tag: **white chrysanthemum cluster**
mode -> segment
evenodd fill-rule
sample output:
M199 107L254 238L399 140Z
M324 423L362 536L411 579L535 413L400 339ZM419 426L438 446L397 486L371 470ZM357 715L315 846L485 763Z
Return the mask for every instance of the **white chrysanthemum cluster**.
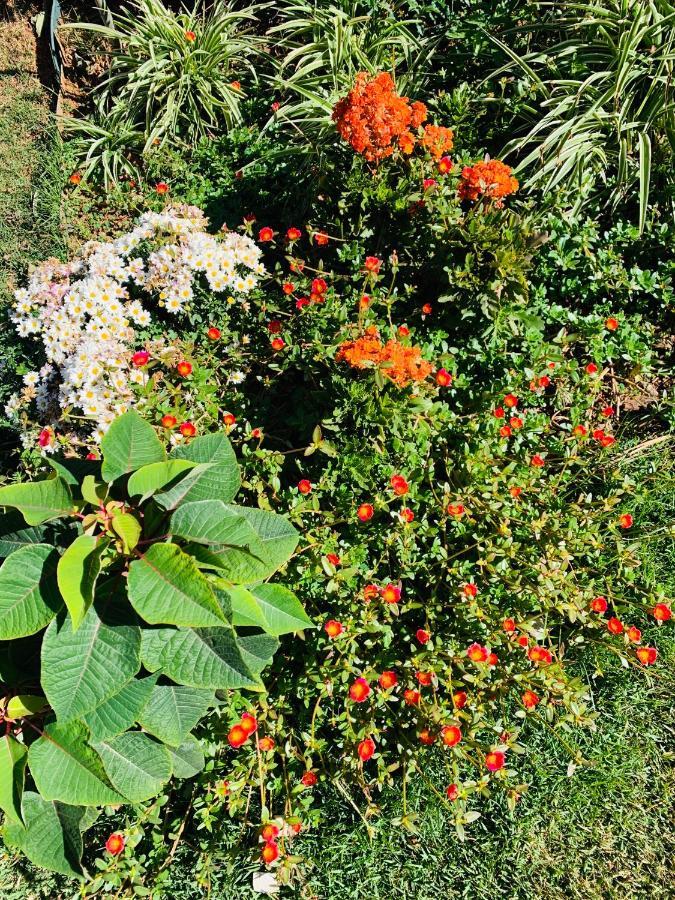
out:
M162 213L146 212L132 231L110 242L90 242L82 248L77 259L65 265L52 260L42 264L31 275L27 288L16 291L12 320L21 337L34 336L43 343L48 365L24 377L24 391L10 400L5 412L15 416L23 404L35 401L41 422L58 422L64 413L86 418L95 424L94 438L99 440L112 420L128 408L133 399L133 384L142 384L146 377L142 369L132 367L131 356L137 348L135 326L148 326L152 317L135 294L154 299L171 313L181 312L192 300L195 280L202 276L212 291L248 294L264 273L260 248L247 236L228 232L216 237L204 231L208 221L197 207L171 207Z

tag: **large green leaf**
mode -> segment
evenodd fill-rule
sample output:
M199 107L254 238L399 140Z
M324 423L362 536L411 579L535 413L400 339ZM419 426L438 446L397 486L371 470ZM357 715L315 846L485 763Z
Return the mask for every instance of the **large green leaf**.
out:
M204 768L205 762L204 754L198 741L191 737L177 748L169 747L167 748L172 757L173 772L175 777L182 779L190 778L197 774Z
M65 722L78 718L93 710L120 691L140 670L140 645L141 631L139 627L126 621L124 606L119 606L119 597L116 605L114 600L105 605L97 602L90 608L77 632L73 632L69 616L62 616L52 622L45 635L42 647L42 687L59 720Z
M28 483L8 485L0 488L0 506L7 506L19 509L28 525L39 525L50 520L71 514L73 510L73 501L69 485L59 477L52 479Z
M42 544L34 544L21 548L8 557L0 568L0 640L10 640L34 634L49 624L63 604L56 584L56 572L59 558L55 548Z
M24 826L19 823L11 822L6 824L3 835L7 844L19 849L37 866L66 875L81 877L80 861L83 847L80 825L86 810L57 802L49 802L33 792L26 792L23 796L22 806Z
M156 495L155 500L166 509L174 509L182 502L217 499L227 503L234 498L240 486L240 472L233 449L227 437L222 432L196 438L188 444L174 448L171 454L171 459L182 459L202 464L186 475L178 484L166 491Z
M170 526L172 534L199 544L246 546L251 543L256 545L260 543L256 533L247 522L243 515L234 512L219 500L205 500L181 504L173 513Z
M78 489L82 482L87 477L94 477L99 473L100 467L100 461L84 459L77 457L58 457L48 456L47 461L57 474L61 478L70 485Z
M144 466L133 473L129 479L127 489L130 496L141 495L145 499L183 476L185 472L195 467L196 463L189 460L177 459L172 459L163 462L159 462Z
M6 557L17 550L30 545L42 543L52 543L50 526L27 526L24 518L16 509L8 512L0 514L0 557Z
M162 462L167 457L164 448L155 432L154 428L137 413L132 410L115 419L102 439L101 446L103 461L101 472L103 479L110 483L123 476L152 463Z
M10 820L21 821L21 801L23 793L27 755L26 746L7 734L0 738L0 808Z
M138 716L150 697L153 688L156 682L157 676L153 675L145 678L135 678L130 681L119 691L92 711L84 715L82 719L90 730L91 741L103 741L121 734L129 729L137 720Z
M111 739L94 744L94 748L100 757L107 775L113 786L131 802L141 802L157 795L172 775L172 759L167 749L141 732L127 732Z
M252 673L244 660L236 634L231 627L200 629L143 629L141 653L144 665L151 671L160 669L172 680L179 684L196 687L216 689L259 688L259 681Z
M219 564L222 576L231 582L237 584L248 584L262 581L268 578L289 558L296 548L299 536L296 530L286 518L271 511L229 505L227 509L243 516L256 534L257 539L256 543L251 542L248 548L226 547L214 547L205 552L195 551L195 556L210 565Z
M274 655L279 646L279 641L275 638L271 636L263 634L251 634L238 637L238 645L243 659L251 672L259 676L263 669L271 663Z
M215 626L226 621L210 584L197 567L193 559L172 543L159 543L151 546L144 555L129 566L128 591L130 601L140 616L149 624L170 624L193 627Z
M278 636L314 626L295 594L285 586L267 583L253 586L248 589L241 586L234 586L226 590L232 600L232 623L236 626L244 626L253 625L261 627L270 635ZM259 615L253 615L254 603L257 607Z
M177 685L156 685L148 701L138 717L139 724L146 730L165 743L176 746L184 742L192 730L214 702L214 691Z
M77 537L68 547L60 558L57 569L57 584L71 617L73 630L78 629L86 612L93 601L95 585L101 570L101 556L108 545L107 539L84 534Z
M12 720L35 715L43 711L49 706L46 698L42 695L26 694L16 694L10 698L7 703L5 715L7 719Z
M72 722L68 724L56 723L46 726L43 736L29 747L28 758L31 774L41 796L47 800L57 800L74 805L93 806L124 803L124 796L112 787L99 756L86 742L87 731L84 725L78 722Z

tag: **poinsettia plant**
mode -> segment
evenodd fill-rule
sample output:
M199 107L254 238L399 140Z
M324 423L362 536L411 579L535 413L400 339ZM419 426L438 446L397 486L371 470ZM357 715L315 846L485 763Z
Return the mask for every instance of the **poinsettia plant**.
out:
M82 832L93 823L95 807L145 801L159 794L169 779L195 776L205 762L192 730L225 691L263 691L261 672L271 660L282 635L313 626L291 589L267 581L295 551L299 536L289 521L271 510L247 508L232 503L240 486L239 466L228 438L222 432L205 435L167 451L153 427L132 410L115 419L101 443L102 458L50 458L52 478L0 487L0 505L10 509L0 518L0 553L6 558L0 571L0 711L6 729L0 740L0 807L5 815L4 839L39 865L67 874L81 874Z

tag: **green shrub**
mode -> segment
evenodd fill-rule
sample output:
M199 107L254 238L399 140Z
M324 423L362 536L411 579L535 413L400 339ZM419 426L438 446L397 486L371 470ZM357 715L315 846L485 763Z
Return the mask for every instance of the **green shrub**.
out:
M290 589L266 581L293 553L299 536L289 522L271 511L232 505L241 479L231 444L223 433L201 436L186 447L173 449L169 455L152 427L131 411L113 421L102 443L102 459L52 458L55 478L0 487L0 504L20 511L1 516L0 552L6 558L0 570L0 676L5 734L0 741L4 764L0 776L0 806L7 817L3 837L37 864L64 873L81 876L82 834L94 823L96 807L147 801L161 793L171 777L190 778L202 769L205 757L190 732L224 692L262 689L261 671L269 664L281 635L313 626ZM229 742L239 748L257 725L249 712L229 731ZM125 844L112 840L107 847L115 855ZM23 791L28 770L34 789Z

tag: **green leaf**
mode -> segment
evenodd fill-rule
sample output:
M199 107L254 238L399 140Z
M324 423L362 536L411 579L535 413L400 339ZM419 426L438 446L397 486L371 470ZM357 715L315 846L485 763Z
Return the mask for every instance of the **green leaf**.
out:
M115 532L122 540L125 554L129 554L137 545L142 532L141 524L135 516L129 513L121 513L113 518L112 523L112 527Z
M76 457L66 457L56 458L52 456L47 456L47 461L59 477L73 487L79 487L84 479L91 476L96 477L100 469L100 460L89 460Z
M21 821L21 800L23 795L27 757L27 747L8 734L0 738L0 808L10 820Z
M156 685L147 703L138 717L139 725L166 744L177 746L184 742L192 730L214 702L214 691L174 685Z
M83 499L97 508L105 499L108 493L108 486L105 482L97 481L94 475L86 475L83 480L80 488Z
M58 800L69 804L83 806L95 806L124 803L124 797L112 787L99 756L86 742L87 732L85 726L78 722L72 722L68 724L56 723L46 726L44 735L29 747L28 758L31 774L41 796L47 800Z
M128 592L130 601L140 616L149 624L170 624L194 627L214 626L225 622L225 618L210 584L197 567L193 559L173 543L159 543L151 546L143 556L129 565Z
M23 794L22 806L24 826L11 822L6 825L4 831L4 838L7 843L23 852L29 860L38 866L64 875L81 877L80 861L82 853L82 838L80 828L80 823L85 813L84 809L60 803L48 802L34 792L27 792Z
M6 709L6 718L10 720L16 720L20 718L35 715L45 709L49 705L46 699L43 695L21 694L17 694L8 701Z
M291 557L297 546L299 538L298 532L286 518L271 511L229 505L229 509L244 516L257 535L262 549L259 553L254 547L255 559L245 553L236 557L238 551L229 549L223 552L222 557L232 560L226 578L235 583L249 583L253 581L262 581L268 578ZM238 569L241 577L236 577Z
M176 778L185 779L193 777L197 774L204 768L205 762L204 754L198 741L192 738L182 743L178 748L167 747L172 758L173 773Z
M227 503L233 499L240 486L240 474L235 454L227 437L221 433L197 437L187 445L176 447L171 453L171 458L189 460L203 465L197 467L171 489L155 496L156 501L166 509L175 509L180 503L203 500L217 499Z
M59 589L71 617L73 630L77 631L85 614L92 604L96 582L101 570L101 557L108 545L107 539L84 534L77 537L67 548L59 560L57 570L57 581Z
M253 586L248 590L239 586L228 588L227 593L232 597L233 625L257 625L271 635L278 636L314 626L295 594L285 586L267 583ZM250 600L256 603L260 612L260 616L249 620L251 609Z
M235 631L229 626L219 628L199 629L143 629L141 656L144 664L150 671L160 669L172 680L179 684L216 690L234 689L250 687L259 688L259 681L251 672L245 661Z
M172 459L164 462L153 463L137 470L129 479L127 489L129 496L141 495L145 499L178 479L187 471L194 468L197 464L189 460Z
M51 530L49 526L27 526L23 517L18 511L13 510L9 512L0 514L0 557L6 557L25 546L41 543L52 543L50 536Z
M651 141L648 133L644 132L638 133L639 149L639 200L640 204L639 221L639 230L642 234L646 220L650 188L651 170L652 150Z
M108 740L94 744L94 748L101 758L106 773L113 786L128 800L135 803L141 802L157 795L172 775L172 759L167 749L141 732L127 732Z
M174 512L171 519L171 534L201 544L245 546L249 544L259 545L259 541L256 533L247 522L243 515L234 512L220 500L205 500L181 504Z
M62 616L52 622L44 636L42 648L42 687L59 720L65 722L82 717L118 693L140 670L140 656L141 631L138 626L130 623L123 607L119 607L119 598L113 598L106 608L97 602L90 608L77 632L73 632L69 616Z
M56 571L59 558L55 548L42 544L35 544L21 548L8 557L0 568L0 640L10 640L34 634L46 626L63 606L56 583Z
M27 524L32 525L39 525L50 520L72 514L74 504L69 486L59 477L51 479L29 483L7 485L0 488L0 506L7 506L14 507L20 510Z
M234 626L243 627L254 627L265 629L267 624L264 614L257 600L247 588L239 585L233 586L225 584L217 593L228 618Z
M132 410L115 419L102 439L101 446L103 461L101 473L104 480L111 483L123 476L152 463L162 462L166 457L165 451L152 425L142 419L138 413Z
M144 678L134 678L119 691L92 711L82 716L82 719L89 729L92 741L103 741L121 734L129 729L134 724L151 695L157 676L153 675Z
M272 662L273 656L279 646L279 641L275 638L271 636L263 634L255 634L238 636L238 643L242 658L245 662L251 672L258 676L263 669Z

